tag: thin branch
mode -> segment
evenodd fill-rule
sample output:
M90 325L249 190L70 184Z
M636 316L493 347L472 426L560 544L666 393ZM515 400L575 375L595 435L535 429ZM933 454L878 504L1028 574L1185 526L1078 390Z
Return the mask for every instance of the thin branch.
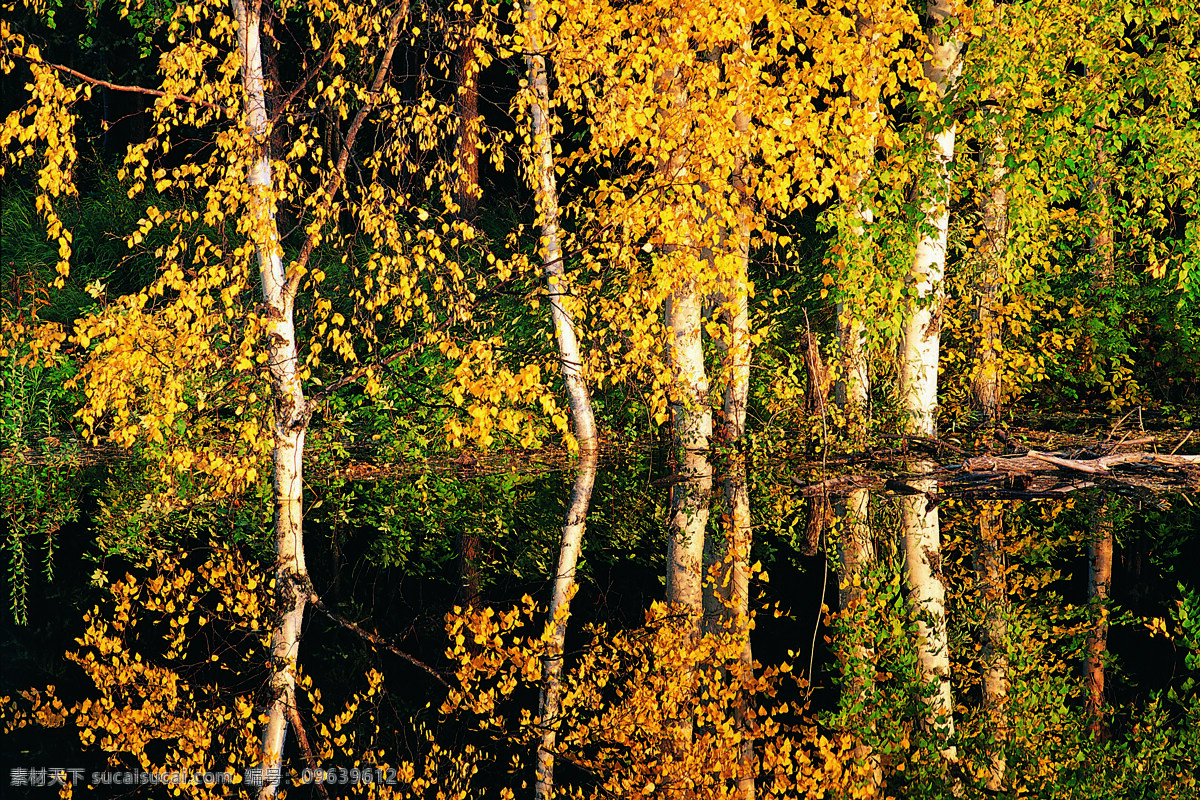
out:
M330 59L333 53L333 48L325 48L322 57L305 75L282 101L277 104L275 112L270 119L271 124L276 123L287 110L300 92L306 87Z
M89 84L116 91L143 94L175 100L181 100L190 104L207 108L220 112L225 112L225 108L213 103L197 99L188 95L170 94L162 91L138 86L117 84L90 76L71 68L39 59L30 58L27 54L12 54L31 64L38 64L72 76L84 81Z
M342 148L333 172L326 185L322 202L316 213L316 219L321 220L329 215L345 177L345 172L355 140L367 116L373 111L391 66L391 62L399 39L401 23L409 14L409 0L405 0L389 22L387 46L378 67L368 95L368 101L359 109L343 141ZM292 274L284 288L285 306L295 298L302 276L314 250L323 225L317 225L306 239L292 269Z
M288 718L294 730L302 751L311 771L316 775L319 765L309 743L306 731L293 696L293 703L288 708ZM329 794L323 782L315 781L323 797L328 800Z
M345 618L328 608L316 594L312 593L309 598L310 602L332 620L342 626L356 633L377 646L384 648L426 672L448 689L452 688L446 679L434 669L418 659L400 650L381 637L364 629L357 624Z

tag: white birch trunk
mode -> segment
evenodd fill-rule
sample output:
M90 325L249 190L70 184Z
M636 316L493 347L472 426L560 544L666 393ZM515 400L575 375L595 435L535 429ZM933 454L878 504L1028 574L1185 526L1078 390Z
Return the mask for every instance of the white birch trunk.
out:
M586 518L597 470L598 454L591 450L584 452L568 503L563 527L558 564L553 587L546 633L546 647L542 665L542 685L539 702L539 716L542 732L537 753L534 800L548 800L553 795L554 761L561 704L563 653L571 602L575 589L575 574L585 530Z
M867 572L875 562L875 548L868 519L869 490L857 489L836 505L836 515L840 521L839 574L839 604L851 637L847 660L843 665L843 672L847 676L844 705L861 705L864 709L873 707L875 693L876 653L872 643L874 634L862 617L868 598L865 582ZM873 790L882 786L882 768L879 754L864 743L855 749L854 757L869 763ZM869 730L875 730L872 721Z
M667 232L658 266L672 271L673 290L666 300L664 312L671 373L671 414L677 447L681 448L671 495L668 526L666 600L686 607L692 615L692 634L698 637L704 608L702 586L705 534L709 513L712 478L708 457L713 425L702 339L702 294L697 283L706 261L696 256L702 249L695 240L697 224L696 213L690 198L671 200L675 229ZM663 154L658 163L658 177L661 187L681 186L692 180L688 167L686 115L689 96L677 66L664 66L657 79L657 87L666 100L659 112L663 131L670 131L672 142L662 142Z
M566 286L559 223L559 204L554 170L549 88L537 0L529 0L524 7L526 29L528 84L533 95L530 107L533 180L541 223L541 251L555 335L576 440L583 455L566 509L558 563L549 611L539 708L542 733L537 751L534 795L537 800L548 800L554 794L554 762L561 703L563 656L571 598L575 588L575 570L581 550L587 513L597 471L598 439L590 396L582 371L582 359Z
M262 62L260 4L231 0L238 27L246 105L246 125L257 151L247 177L252 194L252 237L256 247L265 307L272 324L266 337L274 406L273 437L276 548L275 577L276 604L271 634L272 672L270 683L272 695L262 742L261 763L264 779L259 798L273 797L279 785L289 714L295 707L295 691L300 632L307 602L312 590L306 569L302 530L303 448L310 415L299 375L299 363L293 316L293 298L288 290L279 235L273 212L273 187L268 140L268 125Z
M722 342L723 372L728 383L725 390L719 438L729 448L722 488L726 508L724 538L726 553L719 554L726 567L715 590L716 598L714 620L741 640L742 648L732 675L741 687L733 711L744 738L738 755L739 769L737 792L741 800L752 800L755 796L755 761L754 757L751 686L754 680L754 663L750 633L749 585L752 538L746 457L742 450L749 386L749 368L751 352L748 321L748 288L747 273L749 242L749 224L742 219L731 242L735 258L735 273L725 285L723 313L726 331Z
M551 128L550 97L545 57L542 53L541 16L537 0L529 0L524 4L527 56L528 85L533 95L530 105L531 143L534 149L531 176L534 184L541 227L541 252L558 352L576 440L582 452L592 452L598 445L597 434L589 391L583 375L583 364L572 310L569 305L571 298L566 286L559 222L559 206L553 158L553 132Z
M701 301L694 276L683 279L666 304L672 369L676 393L672 406L676 439L681 451L677 465L677 480L672 486L667 557L667 601L687 607L694 619L694 633L698 636L703 609L702 587L705 534L708 520L712 478L708 449L712 434L712 414L708 398L708 383L703 359Z
M952 743L954 732L954 709L950 680L950 665L944 579L941 569L940 534L937 508L927 509L927 500L923 493L901 497L904 551L910 602L917 615L917 653L921 674L925 682L933 684L933 694L927 701L927 727L936 733L943 756L952 762L958 755ZM908 481L920 492L936 492L937 484L932 480Z
M907 415L908 433L936 437L937 389L941 313L949 215L947 203L950 163L954 156L955 123L935 119L927 135L931 151L931 165L936 181L922 199L923 218L914 254L910 280L917 299L908 306L905 323L900 386ZM949 762L958 758L953 744L954 726L944 582L941 570L940 532L937 506L928 502L924 493L936 494L936 480L912 480L911 485L922 493L901 498L909 598L918 616L918 659L924 679L934 685L927 709L927 724L938 736L940 751ZM954 34L947 38L943 29L953 10L949 0L930 0L927 4L929 47L924 63L924 74L935 86L939 100L944 100L961 70L961 43ZM909 466L913 472L929 472L937 466L921 460Z

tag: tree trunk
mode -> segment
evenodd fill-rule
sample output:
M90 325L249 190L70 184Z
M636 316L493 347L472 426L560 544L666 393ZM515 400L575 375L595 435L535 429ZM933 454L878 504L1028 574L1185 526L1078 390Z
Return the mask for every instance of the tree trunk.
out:
M952 742L954 734L954 708L951 690L948 627L945 603L946 589L941 567L940 538L938 509L929 507L925 492L934 493L937 489L936 480L915 480L908 483L922 493L901 497L902 522L909 600L917 614L917 651L921 674L926 683L933 683L933 694L927 701L926 727L938 737L939 749L947 760L956 760L957 752ZM918 462L916 466L927 472L934 468L930 462Z
M702 339L702 306L704 298L697 284L702 270L712 262L696 255L703 251L695 236L696 213L690 195L677 189L694 180L689 169L686 144L689 127L686 116L688 101L687 90L678 66L668 65L660 71L656 83L664 101L658 113L664 136L656 177L668 196L662 202L675 204L672 217L680 227L665 232L657 267L670 271L673 287L664 308L671 375L671 414L677 448L682 449L677 460L669 513L666 587L667 601L684 606L691 613L693 635L699 637L703 609L702 577L712 475L708 457L713 425Z
M581 549L588 509L597 471L598 455L594 449L583 454L567 506L562 533L560 551L549 610L548 633L542 667L542 684L539 702L539 714L542 730L537 756L534 800L548 800L553 793L554 761L561 704L563 653L571 602L575 589L575 572Z
M252 221L251 236L256 248L266 313L272 323L267 338L274 411L273 437L276 550L275 571L276 604L271 634L272 665L270 706L262 743L263 782L259 794L260 798L273 797L279 784L289 714L295 707L295 690L300 632L311 585L306 569L302 530L303 448L310 415L298 371L298 353L293 318L293 301L289 293L275 217L262 60L260 4L231 0L238 27L238 41L242 58L246 111L246 127L258 151L249 172Z
M980 508L979 535L974 557L974 566L983 616L980 631L983 706L991 736L992 751L986 788L995 793L1003 790L1006 767L1006 751L1009 727L1008 710L1008 595L1005 568L1003 529L999 504L984 500Z
M995 423L1000 404L1001 390L1000 384L1001 372L1000 356L1002 351L1000 320L997 312L1003 284L1003 262L1007 248L1008 214L1008 196L1004 183L1007 173L1005 162L1007 154L1007 142L998 122L985 160L988 184L982 211L982 240L979 246L980 274L976 289L973 373L971 383L971 398L983 425Z
M1089 542L1089 580L1088 584L1089 606L1092 623L1087 636L1084 666L1084 676L1086 691L1086 709L1089 730L1095 738L1103 739L1107 737L1107 729L1104 720L1105 692L1105 660L1107 649L1108 617L1108 602L1110 594L1113 557L1113 522L1110 504L1106 502L1097 510L1092 538Z
M458 533L457 540L459 555L459 582L457 603L464 608L471 608L476 606L480 592L480 573L479 564L482 547L482 540L478 529L471 525L467 525Z
M469 3L464 3L458 23L461 27L457 37L456 70L456 115L458 122L458 133L455 154L456 170L454 192L454 199L460 218L472 221L476 216L481 190L479 179L479 67L476 49L478 43L475 33L476 20L474 11Z
M571 597L574 592L576 570L598 463L598 438L589 391L582 372L583 364L566 284L559 224L559 206L554 165L547 66L542 50L541 11L536 0L528 0L523 7L526 27L528 85L533 96L530 105L531 143L533 147L531 175L541 224L540 245L557 347L576 441L582 454L579 470L566 508L558 564L549 611L546 653L543 659L539 710L542 732L537 752L534 793L536 800L548 800L554 793L554 761L561 704L563 653Z
M704 610L703 583L706 534L713 477L708 456L713 424L702 338L702 293L698 286L701 270L710 263L698 258L690 230L663 246L660 267L671 270L674 287L666 302L665 313L671 374L671 412L678 454L670 501L667 544L666 600L688 615L688 641L682 647L695 647L700 636ZM660 164L660 178L665 186L685 184L689 179L685 152L679 146ZM667 127L673 122L668 118L686 105L686 93L679 84L679 78L672 69L662 81L669 99ZM693 722L690 716L669 722L676 754L692 738ZM695 675L690 671L677 677L685 695L695 691ZM683 207L684 199L674 218L688 220L692 211Z
M743 736L739 759L737 793L741 800L752 800L755 796L755 765L753 739L752 685L754 680L754 666L750 630L749 586L752 537L746 456L742 449L748 396L751 349L748 320L748 286L749 224L743 212L727 244L735 259L735 272L727 281L723 292L722 315L726 334L718 344L722 353L722 372L727 382L723 400L723 411L718 437L725 447L725 471L721 482L726 512L723 520L725 552L720 554L725 570L714 590L718 601L715 619L742 642L739 660L730 671L740 686L734 709L735 719ZM746 124L743 114L735 122L744 133Z
M935 188L922 196L923 215L910 278L917 299L909 304L905 322L900 387L907 414L907 431L911 434L936 437L937 387L941 312L949 214L947 204L950 163L954 155L955 126L939 105L940 117L931 118L927 136L931 149L931 166L937 178ZM924 678L935 685L927 704L927 725L936 734L943 757L952 762L958 757L953 742L954 726L944 582L941 570L940 533L937 507L924 496L937 493L937 480L924 479L910 482L921 493L901 498L909 597L918 615L918 658ZM944 40L941 30L953 13L950 0L931 0L927 3L929 47L924 64L924 75L936 86L938 99L943 101L962 68L959 58L961 43L954 35ZM936 470L936 463L921 460L909 465L911 472L920 473Z
M862 310L839 299L836 308L836 341L838 362L835 369L835 399L856 442L861 439L868 410L870 382L867 360L866 329ZM856 21L856 33L865 47L862 83L855 83L851 92L854 104L861 109L867 128L855 143L849 156L867 166L874 162L878 131L880 79L878 35L875 20L866 15L860 15ZM848 193L843 199L849 206L850 220L850 275L852 279L873 268L873 252L869 231L874 222L873 212L863 193L869 174L869 166L851 171L848 182Z
M857 489L836 505L835 514L840 523L839 574L839 606L851 639L842 668L847 677L844 693L843 707L860 706L866 710L874 706L876 661L873 639L874 633L864 615L868 598L865 582L867 572L875 562L875 548L868 520L869 492L865 489ZM865 742L855 749L854 756L870 764L873 788L882 788L882 768L879 755ZM874 721L869 723L869 730L874 730Z
M533 152L531 176L534 185L540 223L541 253L559 358L572 419L575 438L583 454L597 449L598 440L589 390L583 375L583 365L571 302L572 298L566 286L559 222L559 204L554 167L548 76L543 49L541 10L537 0L528 0L524 6L527 45L530 53L526 58L529 88L533 95L530 106L531 141Z
M703 608L702 587L705 534L707 526L712 479L708 450L712 432L712 419L701 337L701 295L696 289L694 277L688 277L676 288L667 303L667 322L675 387L672 409L677 444L681 449L676 468L677 481L671 493L667 562L667 601L685 606L694 618L694 633L698 635Z

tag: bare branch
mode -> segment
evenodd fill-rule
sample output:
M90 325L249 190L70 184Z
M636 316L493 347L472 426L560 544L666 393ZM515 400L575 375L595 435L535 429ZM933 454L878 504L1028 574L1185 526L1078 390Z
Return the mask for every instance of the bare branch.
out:
M328 215L344 180L346 167L355 141L363 123L375 106L379 95L390 69L391 62L398 43L401 23L409 11L409 0L404 1L389 22L387 47L381 59L368 96L368 101L359 109L346 134L335 168L326 185L322 202L315 217L319 220ZM284 291L285 302L289 302L294 298L308 262L316 246L320 227L311 232L304 242Z
M224 113L226 109L216 104L198 99L187 95L171 94L158 90L138 86L117 84L90 76L71 68L39 59L35 59L17 52L14 56L26 61L31 64L39 64L80 79L89 84L116 91L143 94L175 100L180 100L184 102Z
M446 679L438 672L420 660L400 650L378 635L367 631L357 624L345 618L328 608L314 591L310 596L310 602L332 620L342 626L356 633L377 646L384 648L426 672L441 684L448 689L452 688Z

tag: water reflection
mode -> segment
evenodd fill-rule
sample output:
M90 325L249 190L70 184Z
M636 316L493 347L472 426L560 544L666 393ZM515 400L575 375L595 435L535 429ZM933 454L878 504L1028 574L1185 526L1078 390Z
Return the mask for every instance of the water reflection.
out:
M445 654L444 615L455 603L474 596L476 609L507 608L526 591L545 602L526 634L541 641L536 670L513 670L524 688L495 700L507 723L486 727L425 715L423 725L444 725L449 741L489 747L494 766L485 781L518 793L558 765L554 791L709 797L889 796L920 797L1058 794L1100 798L1146 790L1159 796L1185 796L1200 758L1200 706L1185 682L1200 677L1200 658L1181 618L1200 560L1200 513L1179 498L1171 511L1110 494L1031 502L969 501L863 489L829 497L834 512L816 554L806 557L808 509L781 467L748 471L746 456L735 448L674 461L657 451L605 463L583 459L570 474L422 477L416 491L410 477L338 487L338 533L314 548L313 586L342 612L454 682ZM314 647L304 669L328 695L352 691L365 664L386 674L392 694L372 712L387 720L374 745L395 758L413 729L405 713L441 703L446 689L424 673L315 616L305 630ZM35 662L14 662L26 646L10 650L4 694L69 678L40 679ZM685 584L704 612L694 619L648 609L651 601L678 599ZM465 658L492 665L521 649L496 653L489 637ZM377 507L407 508L421 493L428 505L400 520L379 514ZM257 674L243 666L238 690L252 693ZM163 565L111 567L152 577ZM672 532L671 519L700 532L689 539ZM80 610L57 606L55 619L75 619ZM70 688L79 697L105 691L86 684ZM61 561L64 574L86 585L77 568ZM68 628L57 653L69 648L78 628ZM129 648L151 641L145 631L128 639ZM812 653L813 622L827 604ZM685 571L677 555L693 552ZM248 648L243 664L260 664ZM321 513L312 514L318 541ZM771 578L756 577L756 561Z

